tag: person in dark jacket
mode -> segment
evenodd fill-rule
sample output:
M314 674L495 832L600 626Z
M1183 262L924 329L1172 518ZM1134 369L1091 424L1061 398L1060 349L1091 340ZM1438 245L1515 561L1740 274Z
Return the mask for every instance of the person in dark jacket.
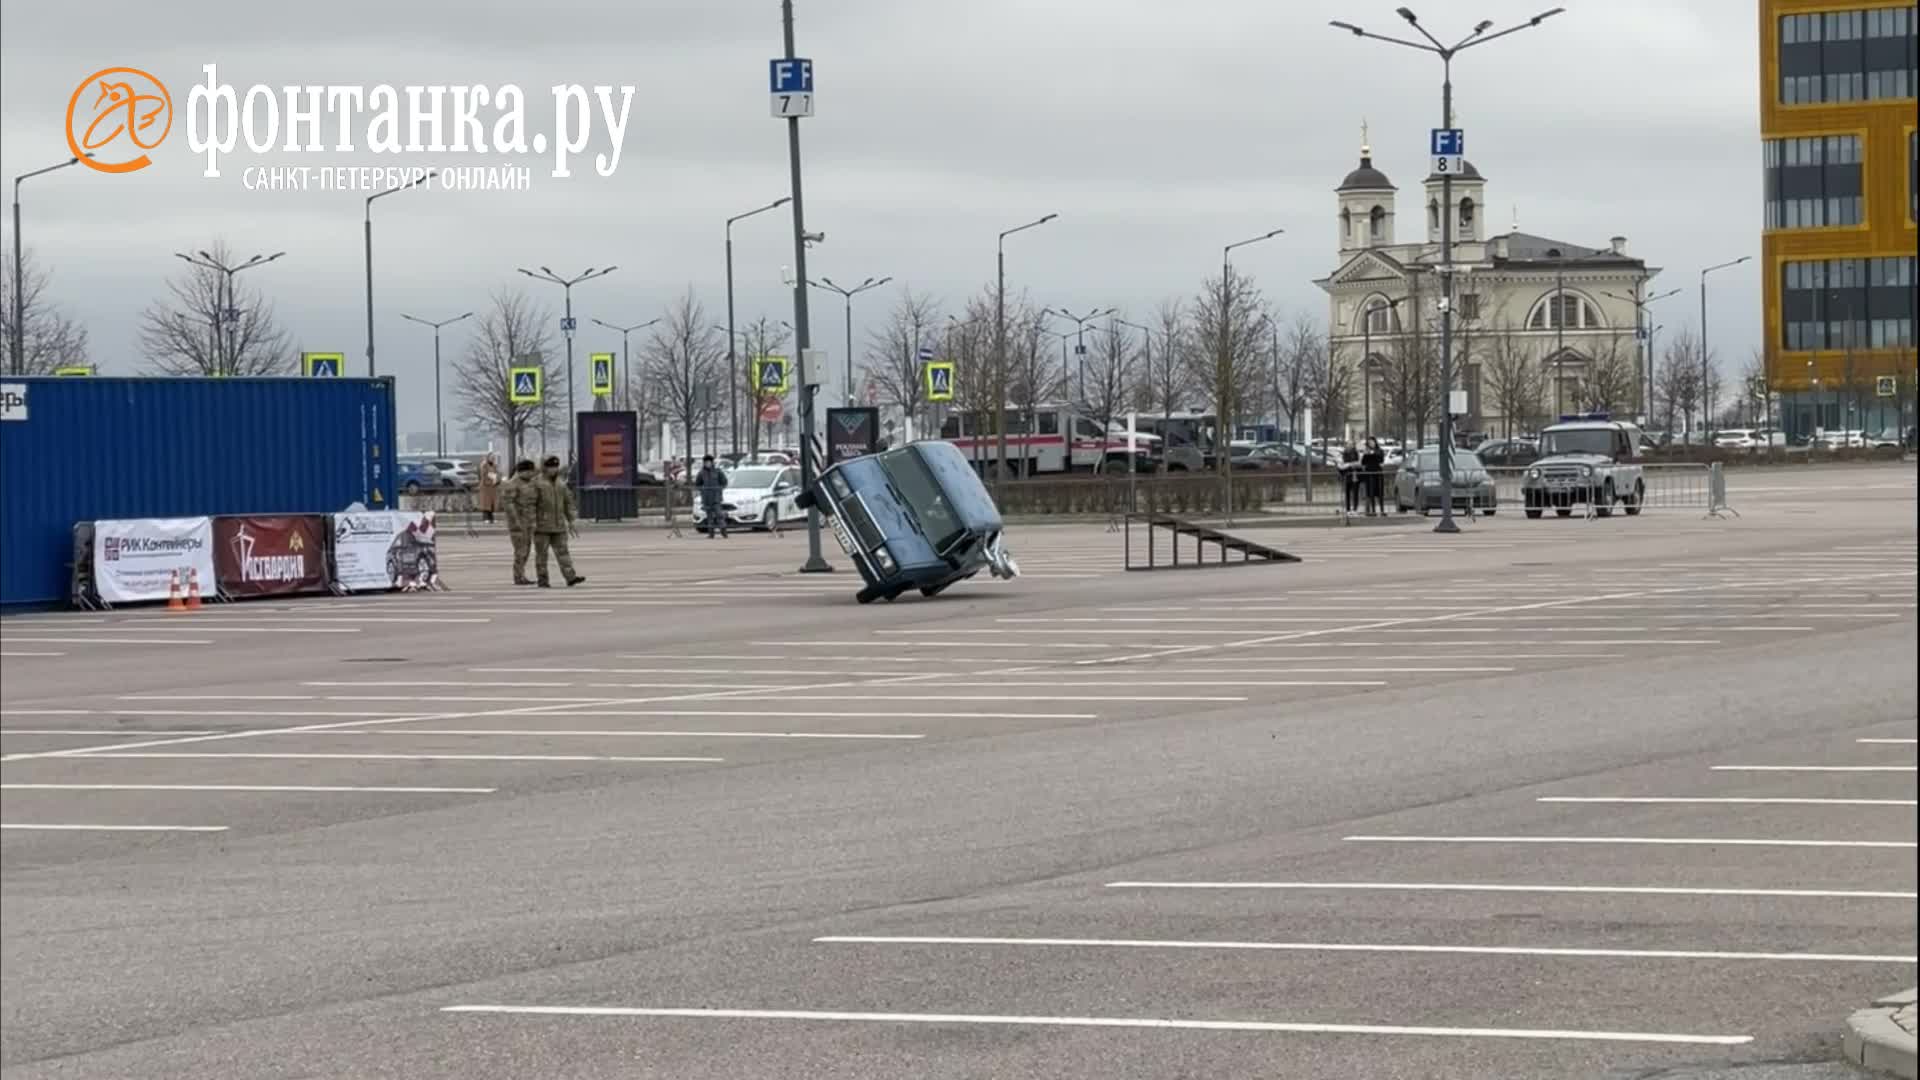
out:
M1367 517L1384 513L1383 495L1384 491L1384 468L1386 457L1376 438L1369 437L1366 442L1366 449L1360 458L1360 469L1364 477Z
M1360 454L1358 448L1352 445L1346 445L1342 450L1338 467L1343 481L1345 512L1351 514L1359 511L1363 481L1360 469Z
M568 533L574 530L577 515L574 498L564 476L558 456L549 456L543 461L541 472L532 482L534 510L533 535L535 568L538 587L549 588L548 553L552 551L567 587L577 586L587 579L577 573L570 555Z
M713 456L709 454L703 457L702 466L695 478L695 485L699 493L708 538L728 537L728 521L722 505L724 491L729 481L725 472L716 465Z

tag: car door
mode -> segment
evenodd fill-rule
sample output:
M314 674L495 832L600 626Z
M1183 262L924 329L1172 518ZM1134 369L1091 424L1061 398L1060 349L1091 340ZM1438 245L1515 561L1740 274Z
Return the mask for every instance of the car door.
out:
M781 492L775 496L778 516L782 521L791 521L804 517L804 512L799 509L797 502L800 486L800 475L798 470L790 468L782 471L776 481L776 491Z

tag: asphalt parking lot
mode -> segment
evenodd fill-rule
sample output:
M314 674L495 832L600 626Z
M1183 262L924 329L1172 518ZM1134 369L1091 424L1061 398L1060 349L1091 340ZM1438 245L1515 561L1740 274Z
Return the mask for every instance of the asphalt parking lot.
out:
M1014 529L1019 581L972 581L935 600L856 607L854 574L799 576L803 535L671 538L658 530L589 529L574 551L588 584L568 591L511 588L503 537L442 534L444 593L217 605L198 612L35 613L0 620L0 1067L23 1078L200 1077L1623 1077L1832 1058L1846 1013L1916 980L1916 504L1913 466L1732 474L1734 519L1675 509L1601 520L1482 519L1443 539L1421 525L1261 531L1303 563L1150 574L1121 570L1121 536L1096 523Z

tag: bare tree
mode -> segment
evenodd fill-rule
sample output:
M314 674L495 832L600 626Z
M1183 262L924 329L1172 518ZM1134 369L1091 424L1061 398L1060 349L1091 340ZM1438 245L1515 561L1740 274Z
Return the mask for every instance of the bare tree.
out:
M925 376L920 355L922 347L932 349L943 337L938 307L931 297L903 285L885 323L870 332L865 358L867 377L878 390L882 401L898 409L912 427L919 429L915 421L925 400Z
M1742 372L1737 405L1742 411L1744 422L1753 425L1760 424L1767 409L1768 385L1766 357L1762 349L1754 348Z
M1483 387L1502 419L1505 438L1512 438L1517 425L1522 431L1533 430L1542 412L1546 385L1546 375L1537 358L1509 320L1503 317L1495 326L1492 333L1482 337L1482 363Z
M754 377L752 358L783 356L792 336L784 325L763 315L740 331L749 357L740 374L742 394L750 409L748 430L749 452L756 454L761 450L763 434L770 440L774 423L761 420L762 412L777 404L784 406L786 395L765 391ZM790 373L797 370L789 366Z
M1326 383L1329 360L1327 338L1311 314L1302 311L1288 326L1282 350L1278 383L1280 402L1287 418L1289 432L1299 432L1301 413L1308 408L1313 408L1320 416L1322 432L1331 431L1331 421L1313 399L1314 390Z
M1010 433L1034 434L1040 405L1058 399L1067 388L1064 368L1054 358L1052 346L1056 339L1046 327L1043 314L1023 298L1016 310L1008 311L1006 332L1009 370L1008 396L1019 417L1017 423L1010 423ZM1033 455L1023 452L1020 458L1019 476L1029 476L1034 465Z
M1112 431L1118 418L1127 410L1130 395L1137 382L1136 370L1140 365L1140 353L1127 330L1111 316L1104 328L1095 327L1094 341L1083 369L1083 409L1086 416L1104 433ZM1068 432L1070 442L1074 433Z
M1233 429L1251 399L1257 401L1257 389L1264 380L1260 332L1264 305L1260 292L1250 278L1227 267L1221 277L1208 279L1194 300L1190 322L1193 346L1188 362L1194 384L1204 392L1217 420L1217 457L1223 477L1230 467L1230 454L1226 453Z
M1599 342L1586 366L1585 376L1579 387L1576 400L1583 410L1609 413L1630 408L1639 396L1636 353L1633 344L1623 335L1615 333Z
M1347 426L1351 413L1353 397L1358 389L1358 365L1347 360L1340 346L1329 350L1327 362L1306 385L1307 400L1318 416L1322 417L1322 428L1330 434Z
M142 312L139 333L142 353L151 368L165 375L250 376L288 374L295 369L297 359L287 334L276 324L271 303L249 281L250 275L232 275L232 295L227 297L228 274L196 264L184 267L166 282L171 298L153 302ZM199 249L212 256L211 261L232 265L232 254L223 240ZM221 320L221 311L230 307L227 320Z
M1682 328L1674 334L1667 344L1655 374L1656 404L1664 409L1668 432L1690 433L1693 429L1693 419L1702 399L1702 375L1698 342L1689 328ZM1676 430L1676 419L1682 426Z
M689 289L669 309L662 323L654 328L642 352L645 372L665 417L680 422L683 437L682 458L691 476L695 437L702 421L710 420L723 405L728 375L725 370L726 350L704 309Z
M5 350L5 371L21 375L46 375L63 366L87 364L87 331L68 317L48 296L51 274L40 267L31 249L22 254L22 274L16 282L12 259L0 259L0 340L0 348ZM16 289L21 310L22 363L17 372L13 367L12 351L15 332Z
M1155 329L1148 331L1141 373L1141 391L1137 399L1147 410L1169 416L1180 411L1192 392L1192 367L1187 355L1190 343L1187 327L1187 313L1179 297L1162 301L1149 325ZM1155 350L1153 337L1159 337L1159 348Z
M452 377L454 396L473 417L490 430L502 432L507 438L510 459L525 453L527 432L538 428L544 451L547 429L555 416L564 416L564 407L554 393L564 375L563 364L552 348L550 310L531 301L522 289L504 289L491 294L489 305L475 326L466 353L454 362ZM513 402L511 367L539 367L542 372L543 400L532 404Z

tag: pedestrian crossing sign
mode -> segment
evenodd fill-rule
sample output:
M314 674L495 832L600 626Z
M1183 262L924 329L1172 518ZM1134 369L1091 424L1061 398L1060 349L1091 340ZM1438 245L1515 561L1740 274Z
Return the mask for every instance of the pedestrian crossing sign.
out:
M927 399L931 402L943 402L952 401L955 395L954 390L955 364L950 361L929 361L925 368Z
M542 370L538 367L514 367L509 369L509 399L512 404L521 405L540 404L543 398L542 389Z
M609 397L613 394L614 380L614 353L595 353L590 355L590 389L593 396L600 397Z
M753 376L754 384L761 394L772 396L784 395L789 392L788 358L784 356L760 356L753 359Z
M344 355L337 353L302 352L302 372L306 377L323 378L337 378L342 376L344 365Z

